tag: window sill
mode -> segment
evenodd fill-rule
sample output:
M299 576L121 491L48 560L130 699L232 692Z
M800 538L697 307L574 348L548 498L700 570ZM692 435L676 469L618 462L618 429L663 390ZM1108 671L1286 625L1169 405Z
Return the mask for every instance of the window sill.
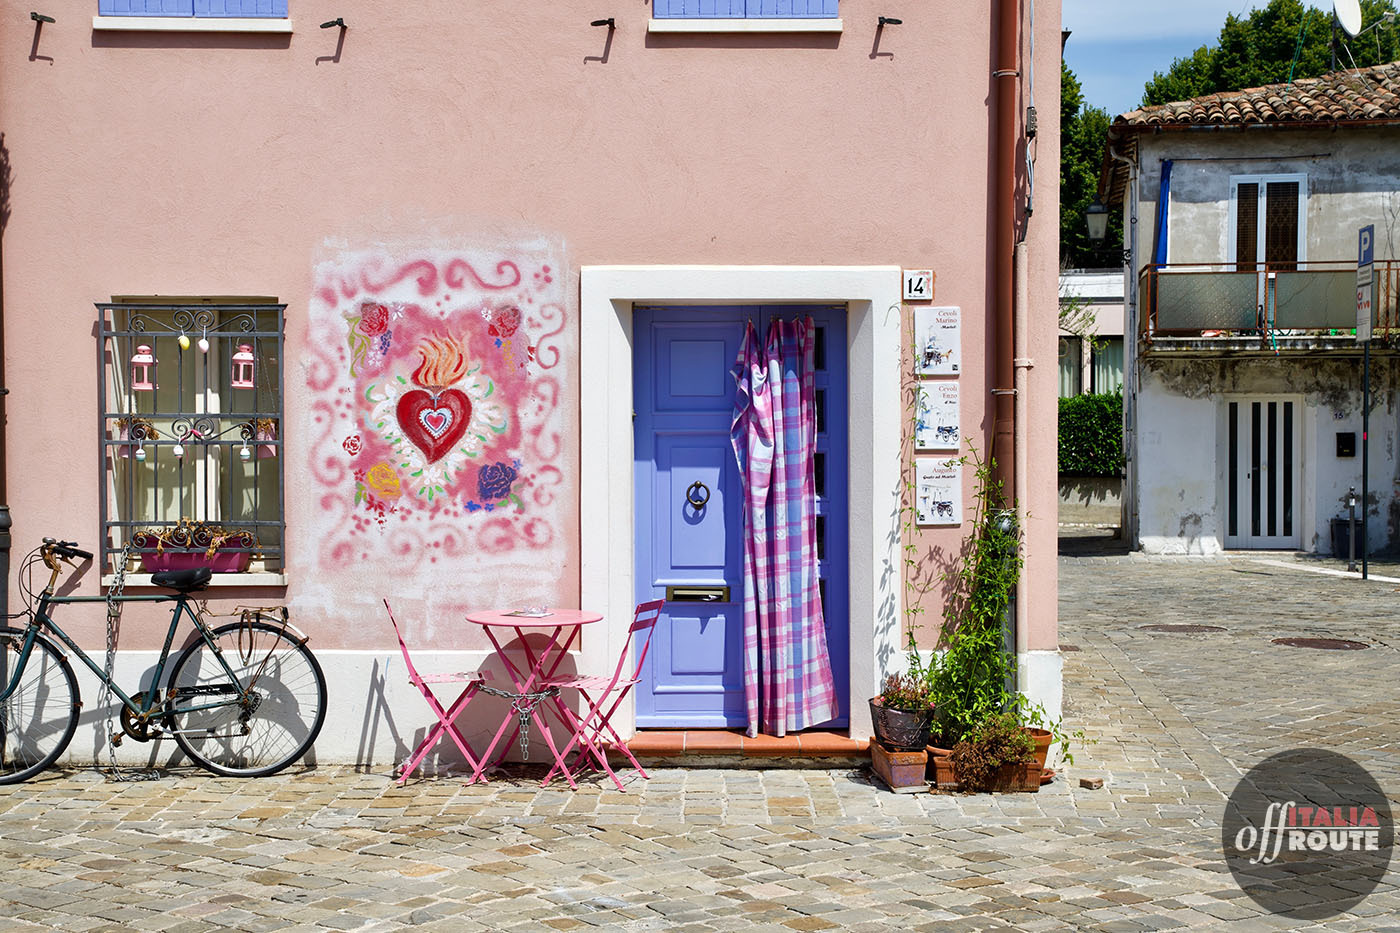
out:
M648 33L691 34L718 33L842 33L844 20L838 18L782 19L739 19L723 18L701 19L671 18L654 18L649 21Z
M124 16L98 15L93 18L93 30L98 31L167 31L213 33L258 33L289 34L293 31L290 18L233 18Z
M258 572L244 572L238 573L212 574L208 587L282 587L287 585L287 576L282 573ZM150 574L127 573L125 587L152 587ZM103 575L100 582L103 587L111 587L115 582L115 574Z

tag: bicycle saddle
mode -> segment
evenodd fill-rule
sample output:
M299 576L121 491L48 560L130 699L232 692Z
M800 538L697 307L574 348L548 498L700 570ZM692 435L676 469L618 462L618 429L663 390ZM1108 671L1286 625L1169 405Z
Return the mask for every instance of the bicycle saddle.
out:
M211 579L212 571L211 567L200 567L185 570L165 571L154 573L151 578L152 585L173 589L185 593L204 588Z

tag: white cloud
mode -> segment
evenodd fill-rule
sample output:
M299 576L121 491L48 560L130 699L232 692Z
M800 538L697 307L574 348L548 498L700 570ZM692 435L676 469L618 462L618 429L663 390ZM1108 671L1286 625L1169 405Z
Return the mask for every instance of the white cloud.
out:
M1074 32L1071 42L1089 42L1155 40L1175 38L1192 39L1198 44L1215 41L1228 14L1244 15L1251 9L1265 5L1262 0L1114 0L1062 0L1062 26Z

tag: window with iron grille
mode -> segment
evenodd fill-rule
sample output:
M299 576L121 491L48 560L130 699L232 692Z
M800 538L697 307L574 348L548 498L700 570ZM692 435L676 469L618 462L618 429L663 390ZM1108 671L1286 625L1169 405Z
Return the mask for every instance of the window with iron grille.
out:
M248 570L281 573L284 553L282 419L283 305L270 298L117 298L100 305L99 397L102 545L103 567L112 569L128 541L139 551L129 570L142 573L210 563L218 571Z

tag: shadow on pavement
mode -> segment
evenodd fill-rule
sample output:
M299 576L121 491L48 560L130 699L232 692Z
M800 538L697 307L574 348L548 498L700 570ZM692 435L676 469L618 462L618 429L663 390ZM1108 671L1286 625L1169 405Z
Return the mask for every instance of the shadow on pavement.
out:
M1059 529L1058 546L1058 555L1062 557L1078 557L1119 556L1128 554L1129 550L1117 527L1081 526L1071 526L1061 525Z

